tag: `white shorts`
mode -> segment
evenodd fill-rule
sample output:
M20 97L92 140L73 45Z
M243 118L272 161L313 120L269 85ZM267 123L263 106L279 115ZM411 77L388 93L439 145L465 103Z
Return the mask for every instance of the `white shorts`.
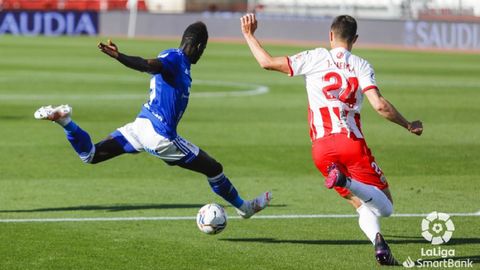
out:
M134 122L129 123L122 127L117 129L136 151L145 151L167 162L172 162L181 161L187 163L194 159L198 155L199 151L198 147L179 136L171 140L162 136L155 131L153 126L149 119L143 118L137 118Z

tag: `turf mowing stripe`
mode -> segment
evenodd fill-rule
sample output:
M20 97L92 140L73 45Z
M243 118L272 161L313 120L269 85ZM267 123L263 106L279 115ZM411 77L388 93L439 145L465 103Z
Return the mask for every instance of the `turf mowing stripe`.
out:
M113 217L109 218L105 217L91 218L49 218L27 219L0 219L0 223L25 223L38 222L42 223L51 222L73 222L104 221L165 221L188 220L194 220L197 218L193 216L180 216L176 217ZM355 218L359 215L351 214L313 214L311 215L263 215L251 217L255 219L310 219L333 218ZM428 213L408 213L404 214L393 214L392 217L424 217L428 215ZM447 213L451 216L480 216L480 211L475 213ZM235 216L233 217L229 217L229 219L241 219L241 217Z
M97 100L120 100L143 99L148 95L144 94L131 94L111 93L94 95L96 94L47 94L43 95L28 93L23 94L0 94L0 100L41 100L60 99L81 100L90 99L93 97ZM219 81L201 81L199 80L195 82L202 85L225 86L235 88L243 87L246 90L209 92L197 92L193 91L191 94L192 97L220 97L243 96L252 96L265 94L269 92L269 87L261 85L246 83Z

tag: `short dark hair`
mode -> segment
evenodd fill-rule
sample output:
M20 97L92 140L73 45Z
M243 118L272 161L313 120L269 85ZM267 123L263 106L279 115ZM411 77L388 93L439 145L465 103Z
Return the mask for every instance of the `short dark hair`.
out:
M357 25L356 21L352 16L346 15L341 15L336 17L333 21L331 25L331 31L334 32L335 36L340 39L349 43L353 42L357 33Z
M207 43L208 37L208 33L206 25L203 22L199 21L189 25L184 32L182 38L181 45L189 44L195 46L201 43L205 45Z

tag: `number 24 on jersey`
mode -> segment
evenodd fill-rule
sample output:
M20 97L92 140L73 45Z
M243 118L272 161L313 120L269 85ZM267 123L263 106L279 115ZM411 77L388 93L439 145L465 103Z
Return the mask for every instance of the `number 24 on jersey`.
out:
M322 88L322 90L327 99L332 100L338 100L346 104L350 107L354 106L356 102L356 93L358 89L359 85L359 81L358 81L357 77L349 77L346 81L346 86L343 82L342 77L339 73L335 72L329 72L322 78L326 82L331 82ZM336 91L340 90L338 93L338 97L329 92Z

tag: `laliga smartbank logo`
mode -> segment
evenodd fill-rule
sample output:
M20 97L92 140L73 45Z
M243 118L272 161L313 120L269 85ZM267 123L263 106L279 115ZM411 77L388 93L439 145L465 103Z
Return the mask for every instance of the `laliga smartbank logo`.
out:
M448 242L451 238L455 229L453 222L448 214L443 213L439 213L435 211L435 212L430 213L427 217L422 220L422 235L426 240L431 242L432 245L439 245Z
M434 211L426 216L421 222L422 235L426 240L437 247L431 248L421 248L420 253L420 258L414 261L410 256L403 262L403 267L410 268L416 267L421 268L427 267L434 268L460 268L464 267L466 268L473 267L473 263L470 259L464 260L456 260L453 258L456 254L454 249L441 248L439 245L446 243L450 240L455 230L454 224L450 216L447 214Z

